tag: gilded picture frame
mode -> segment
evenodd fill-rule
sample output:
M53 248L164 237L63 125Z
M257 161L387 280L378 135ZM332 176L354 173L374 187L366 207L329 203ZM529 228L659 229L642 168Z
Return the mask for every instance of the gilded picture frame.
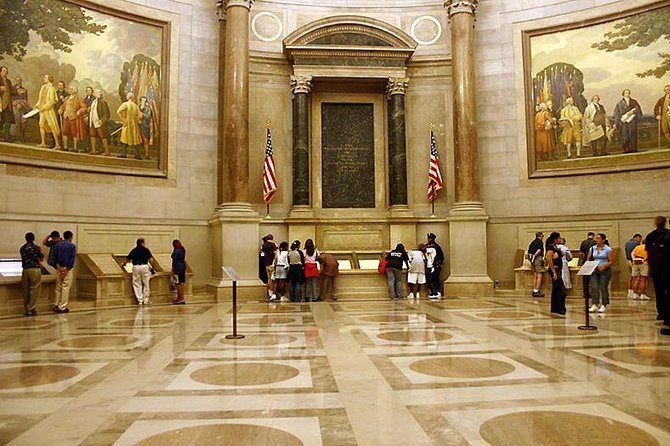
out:
M667 23L670 18L670 0L581 21L553 26L522 30L523 75L528 178L538 178L645 170L670 167L670 111L666 102L670 101L670 54L667 50L670 31L666 26L653 26L654 23ZM661 119L657 120L659 100Z
M3 26L0 37L5 43L0 48L0 93L5 105L10 100L10 105L0 110L0 162L34 167L108 174L166 178L168 163L168 118L171 26L169 22L81 0L26 0L21 11L5 11L10 23L21 23L22 27ZM12 120L7 131L10 117L6 109L11 109ZM11 97L7 98L8 86L11 90Z

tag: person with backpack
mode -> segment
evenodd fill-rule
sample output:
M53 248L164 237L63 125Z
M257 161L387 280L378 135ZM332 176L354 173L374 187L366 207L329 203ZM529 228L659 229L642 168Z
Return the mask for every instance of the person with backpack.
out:
M300 249L301 243L297 239L291 244L288 256L289 269L287 277L289 282L291 302L299 302L302 300L301 293L301 285L305 282L304 269L304 254Z
M403 263L409 270L409 257L402 243L398 243L395 248L386 256L386 273L387 277L389 298L392 300L395 299L402 299L403 295L402 278Z

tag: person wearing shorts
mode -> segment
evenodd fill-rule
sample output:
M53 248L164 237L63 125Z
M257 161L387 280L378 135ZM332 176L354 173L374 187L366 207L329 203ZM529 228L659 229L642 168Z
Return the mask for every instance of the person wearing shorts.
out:
M645 242L644 240L634 248L631 254L632 263L631 270L631 276L633 280L632 284L634 293L632 298L636 300L648 300L650 299L646 294L647 283L649 274L648 255L646 249Z
M543 278L547 270L544 257L544 245L542 240L544 236L542 232L536 232L534 240L530 244L527 252L527 256L531 263L531 269L534 274L532 297L544 297L544 293L541 291Z
M426 274L425 276L426 269L425 244L421 243L417 248L408 253L410 263L409 268L407 281L408 283L409 292L408 299L420 299L421 285L426 283Z

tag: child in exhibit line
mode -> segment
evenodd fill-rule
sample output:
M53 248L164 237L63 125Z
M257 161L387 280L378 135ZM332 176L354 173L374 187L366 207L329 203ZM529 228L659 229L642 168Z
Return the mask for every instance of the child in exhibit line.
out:
M289 264L288 256L289 252L289 246L287 240L280 243L278 252L275 258L274 265L275 289L274 291L277 298L281 301L287 301L286 292L287 294L287 283Z
M549 274L552 280L551 309L551 313L565 315L566 311L565 303L566 297L566 293L562 277L563 261L563 254L558 245L561 241L560 234L556 232L552 232L546 241L545 256Z
M304 272L306 283L306 288L305 299L309 301L315 302L319 300L319 297L317 293L317 282L319 275L319 270L317 260L320 253L316 248L312 239L307 239L305 243L305 248L303 252L304 256Z
M407 279L409 291L407 298L410 299L420 299L421 285L426 283L426 277L425 273L426 269L425 244L421 243L416 249L412 250L408 253L409 261L409 269Z
M173 251L171 255L172 263L172 274L177 277L177 282L175 286L177 293L177 298L172 303L176 305L185 304L184 295L184 287L186 280L185 248L179 240L176 239L172 241Z
M611 267L614 262L614 254L612 249L607 243L607 238L604 233L600 233L595 236L596 245L589 250L588 259L598 261L598 265L592 275L590 281L592 289L592 305L589 311L594 312L605 313L607 305L609 305L609 293L608 286L612 276L612 272Z
M305 280L303 265L304 265L304 254L300 249L301 243L297 239L291 244L288 256L289 269L287 278L289 282L291 302L301 302L301 285Z

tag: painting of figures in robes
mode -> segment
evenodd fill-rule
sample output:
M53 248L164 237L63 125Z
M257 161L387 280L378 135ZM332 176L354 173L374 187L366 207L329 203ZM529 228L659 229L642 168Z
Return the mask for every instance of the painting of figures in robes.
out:
M167 85L166 65L169 24L85 3L76 3L59 0L24 0L12 8L0 9L0 118L0 161L66 169L154 176L165 171L167 148L165 89Z
M670 26L670 1L592 21L550 29L525 31L523 36L526 97L526 118L530 177L579 174L670 167Z

